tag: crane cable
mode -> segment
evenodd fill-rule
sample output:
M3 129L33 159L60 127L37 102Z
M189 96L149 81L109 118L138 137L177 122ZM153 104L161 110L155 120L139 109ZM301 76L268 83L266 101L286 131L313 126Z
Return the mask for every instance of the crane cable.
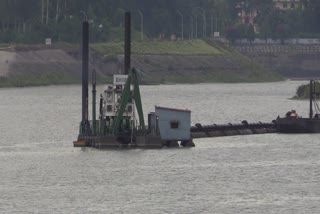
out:
M317 113L320 113L320 108L318 102L317 104L317 100L313 100L315 101L314 104L315 108Z

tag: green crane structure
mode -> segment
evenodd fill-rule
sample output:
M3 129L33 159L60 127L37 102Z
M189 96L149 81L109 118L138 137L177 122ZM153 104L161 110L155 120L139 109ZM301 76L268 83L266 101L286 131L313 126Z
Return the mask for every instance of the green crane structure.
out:
M116 135L121 132L120 128L121 123L123 120L123 114L127 105L131 99L134 100L135 105L138 113L139 119L140 128L145 131L145 126L141 98L138 80L137 72L135 68L132 68L130 73L129 74L120 100L120 104L116 115L114 124L112 128L112 134ZM133 89L133 93L132 94L130 88L132 83L134 87Z

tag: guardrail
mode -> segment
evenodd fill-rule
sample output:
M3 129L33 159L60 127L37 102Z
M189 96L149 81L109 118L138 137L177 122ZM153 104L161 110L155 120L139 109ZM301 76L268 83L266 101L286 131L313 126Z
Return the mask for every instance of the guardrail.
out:
M294 53L313 54L320 54L320 45L236 45L238 46L234 46L234 48L243 53Z

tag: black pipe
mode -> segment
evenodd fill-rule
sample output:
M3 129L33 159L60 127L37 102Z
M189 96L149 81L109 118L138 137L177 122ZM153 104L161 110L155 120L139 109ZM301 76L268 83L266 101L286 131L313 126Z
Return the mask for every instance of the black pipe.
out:
M92 126L93 134L96 135L96 71L97 70L93 69L92 74Z
M203 132L222 131L233 131L237 130L254 129L273 128L275 127L274 123L261 123L263 122L255 123L248 123L247 121L247 124L231 124L233 123L217 125L216 124L212 125L205 125L203 126L199 124L195 124L197 125L191 127L191 132Z
M128 74L131 67L131 16L130 12L126 12L125 15L125 45L124 49L125 54L124 58L125 62L124 69L125 74Z
M313 89L313 80L310 80L310 92L309 90L310 96L309 94L310 107L309 118L312 119L313 115L313 92L314 94Z
M89 57L89 25L87 21L84 21L82 27L83 27L82 30L82 122L85 123L88 121L88 67L89 61L88 63Z
M100 96L99 111L99 115L100 121L102 119L103 113L103 99L101 94Z

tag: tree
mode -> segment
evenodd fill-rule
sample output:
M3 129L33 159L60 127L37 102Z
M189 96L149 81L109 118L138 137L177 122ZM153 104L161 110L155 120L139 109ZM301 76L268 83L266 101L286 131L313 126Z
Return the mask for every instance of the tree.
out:
M251 25L251 24L247 26L246 40L247 39L251 44L255 39L255 31L253 25Z
M184 31L189 34L195 26L195 15L197 15L197 23L200 30L204 23L202 16L203 12L194 8L202 7L205 11L207 22L204 29L208 32L212 29L227 33L228 38L238 37L241 35L250 40L254 38L255 34L253 34L251 27L246 27L244 33L242 31L237 32L226 26L237 26L239 8L238 10L235 6L240 3L247 12L253 11L257 11L257 16L255 22L262 37L267 38L284 38L302 32L306 34L315 34L320 33L318 26L320 22L320 1L316 0L303 0L299 10L289 11L282 14L274 8L273 0L154 0L58 0L0 0L0 42L43 42L45 36L50 36L55 40L65 40L78 42L79 36L65 30L79 28L79 22L84 19L80 11L86 12L89 19L93 21L92 30L92 41L104 41L111 38L111 32L121 32L123 25L123 13L128 10L132 11L133 29L140 29L140 18L137 13L137 9L144 14L144 33L149 37L157 38L161 32L167 35L180 32L177 26L180 26L180 20L177 15L177 10L181 11L184 16ZM194 25L191 25L192 20Z
M232 25L232 26L227 27L225 34L226 38L230 41L232 42L230 43L234 43L237 38L239 38L238 32L236 26Z

